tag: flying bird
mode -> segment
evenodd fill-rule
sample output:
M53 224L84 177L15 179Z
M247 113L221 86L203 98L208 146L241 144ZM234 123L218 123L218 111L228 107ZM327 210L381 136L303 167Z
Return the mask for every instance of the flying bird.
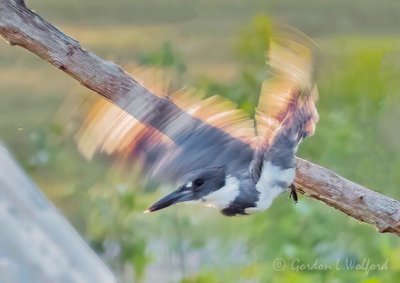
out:
M168 76L160 70L149 68L140 68L134 72L134 78L151 92L147 94L157 98L157 103L147 103L146 96L141 95L127 103L128 112L101 98L91 101L86 107L84 120L76 135L76 140L79 151L90 160L96 153L104 153L115 157L128 163L138 163L147 177L175 187L173 191L150 206L147 212L152 212L183 202L196 202L217 208L221 213L228 216L245 215L266 210L277 196L289 190L297 201L293 183L295 175L295 154L301 141L314 133L318 115L315 105L318 96L312 73L312 55L310 49L303 44L287 38L276 37L271 41L267 55L267 63L271 75L263 82L254 120L250 119L246 113L236 107L234 103L220 96L207 97L202 91L188 88L173 92L169 91Z

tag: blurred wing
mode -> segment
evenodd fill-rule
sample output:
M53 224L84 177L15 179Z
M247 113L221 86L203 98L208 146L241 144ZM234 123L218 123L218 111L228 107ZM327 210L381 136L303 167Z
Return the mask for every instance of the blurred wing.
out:
M316 86L312 80L312 62L311 53L309 49L303 45L287 39L277 39L280 41L272 41L268 56L268 61L272 74L271 78L263 83L260 96L259 103L256 110L256 120L258 136L258 148L266 149L272 144L278 132L283 126L293 122L295 114L302 108L308 108L303 110L307 113L309 117L304 117L305 121L297 121L304 124L302 136L308 136L313 134L316 122L318 121L318 115L314 103L317 98Z
M294 155L300 142L304 138L313 134L319 117L315 105L318 95L317 89L312 77L312 58L310 49L304 45L286 38L277 38L271 43L268 55L268 63L272 74L271 78L263 83L260 96L259 103L256 110L256 121L258 136L257 146L258 158L271 160L282 167L289 168L294 167Z
M136 118L106 100L101 98L91 99L82 107L85 118L76 136L79 151L89 159L99 152L114 156L119 160L130 162L138 162L152 178L168 182L175 182L191 171L205 167L224 166L229 174L248 168L253 156L253 150L250 145L254 139L254 124L243 111L236 109L232 102L219 96L205 98L202 92L192 89L181 90L170 95L166 95L168 91L168 80L163 72L146 68L141 68L134 72L136 79L160 99L158 104L144 106L133 102L128 106L139 114ZM167 111L171 105L180 112Z

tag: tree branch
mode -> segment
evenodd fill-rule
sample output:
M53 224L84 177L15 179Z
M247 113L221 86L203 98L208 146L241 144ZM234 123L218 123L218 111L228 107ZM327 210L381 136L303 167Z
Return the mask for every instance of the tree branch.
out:
M0 34L12 45L18 45L30 51L76 79L83 85L108 99L125 110L133 97L142 99L144 103L157 103L159 99L128 75L116 64L103 60L80 46L79 42L66 35L25 6L21 0L0 0ZM350 181L327 169L304 160L298 159L297 174L295 183L300 193L323 202L360 221L365 222L373 226L380 232L389 232L400 236L400 202L361 186Z
M360 221L370 224L376 228L379 232L384 233L389 232L400 236L400 202L348 180L328 169L297 157L297 168L295 184L299 192L314 199L321 201L330 206L337 209L350 216Z

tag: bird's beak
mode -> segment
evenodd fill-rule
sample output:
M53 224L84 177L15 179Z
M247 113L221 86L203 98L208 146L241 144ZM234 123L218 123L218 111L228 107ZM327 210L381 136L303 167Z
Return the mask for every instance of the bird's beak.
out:
M190 190L182 188L178 188L178 189L167 195L159 200L144 212L153 212L170 206L177 203L187 201L193 200L193 192Z

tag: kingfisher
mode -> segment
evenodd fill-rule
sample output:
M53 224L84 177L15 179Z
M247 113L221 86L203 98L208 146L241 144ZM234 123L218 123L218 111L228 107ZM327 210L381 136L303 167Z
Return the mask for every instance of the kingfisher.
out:
M262 84L258 103L253 120L231 101L218 95L208 96L201 91L193 88L184 88L173 91L166 72L155 68L137 67L133 72L134 79L149 91L145 93L138 92L138 98L125 102L126 108L117 107L103 98L91 99L81 107L85 114L76 135L76 140L79 151L90 160L97 153L110 155L127 164L139 164L144 174L151 179L176 188L149 207L146 212L154 212L179 203L199 203L216 208L225 216L246 215L266 210L277 196L288 191L297 202L294 183L296 163L295 155L301 141L313 134L319 117L315 105L318 95L317 88L313 78L312 53L307 45L288 38L277 37L271 39L267 53L268 76Z

